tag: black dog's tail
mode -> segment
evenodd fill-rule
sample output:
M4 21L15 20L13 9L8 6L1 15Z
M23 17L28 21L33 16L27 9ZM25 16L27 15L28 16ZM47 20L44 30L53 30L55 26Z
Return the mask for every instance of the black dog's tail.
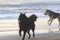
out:
M36 15L32 15L28 18L32 21L35 22L37 18L37 16Z

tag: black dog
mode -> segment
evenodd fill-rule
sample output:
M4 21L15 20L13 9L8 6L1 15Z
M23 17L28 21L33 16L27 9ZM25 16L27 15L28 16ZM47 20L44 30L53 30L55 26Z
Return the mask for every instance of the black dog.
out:
M19 19L19 34L21 37L21 31L23 31L24 35L23 33L23 37L22 40L24 40L26 32L29 34L29 39L31 35L30 34L30 30L34 31L33 32L33 37L36 35L34 34L35 26L34 22L35 22L37 18L35 15L33 15L28 18L27 19L26 15L21 13L19 16L18 21Z

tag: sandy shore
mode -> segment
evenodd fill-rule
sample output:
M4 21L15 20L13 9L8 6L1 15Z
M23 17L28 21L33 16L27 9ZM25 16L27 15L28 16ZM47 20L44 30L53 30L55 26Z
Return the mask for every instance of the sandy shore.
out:
M35 34L35 37L33 39L32 35L30 39L28 39L28 38L27 34L25 40L56 40L60 40L60 32L55 32L53 33L47 33L39 34ZM22 40L22 36L21 38L18 34L13 34L15 35L10 35L2 36L1 35L0 40Z
M58 22L54 22L57 20L53 21L53 22L51 26L50 27L48 26L47 21L47 19L39 19L35 22L36 24L35 37L33 39L32 35L30 39L28 39L28 35L26 35L25 40L60 40L60 32L58 32ZM14 19L15 20L0 20L0 40L22 40L22 36L21 38L18 34L18 21ZM49 28L51 29L52 33L49 32Z

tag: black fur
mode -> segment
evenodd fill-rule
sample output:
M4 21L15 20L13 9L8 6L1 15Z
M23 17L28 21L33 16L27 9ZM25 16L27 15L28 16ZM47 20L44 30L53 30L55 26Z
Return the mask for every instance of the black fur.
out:
M19 34L21 37L21 31L23 31L24 35L23 33L23 37L22 40L24 40L26 32L29 34L29 39L31 35L30 36L30 31L31 29L33 33L33 37L36 35L34 34L35 26L34 22L35 22L37 18L35 15L30 16L29 18L24 14L21 13L19 16L18 20L19 22Z

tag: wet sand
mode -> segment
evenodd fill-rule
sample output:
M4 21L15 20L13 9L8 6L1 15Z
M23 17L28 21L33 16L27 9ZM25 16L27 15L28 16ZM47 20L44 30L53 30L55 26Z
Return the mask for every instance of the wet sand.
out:
M32 35L30 39L28 39L28 35L26 35L25 40L60 40L60 32L55 32L53 33L47 33L39 34L35 34L35 36L33 39ZM13 34L15 35L12 35L0 36L0 40L22 40L22 35L21 37L17 34Z

